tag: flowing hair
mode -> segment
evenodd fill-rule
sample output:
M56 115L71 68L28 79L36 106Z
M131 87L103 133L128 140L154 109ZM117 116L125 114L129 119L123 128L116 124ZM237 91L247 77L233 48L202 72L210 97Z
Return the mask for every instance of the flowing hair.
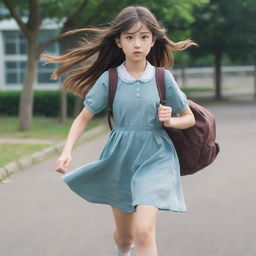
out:
M63 82L63 90L69 91L82 98L84 97L102 73L110 68L116 67L125 61L125 56L121 48L117 46L115 39L120 37L121 33L130 29L135 23L140 22L146 26L151 32L155 42L146 58L154 66L169 68L173 63L173 58L172 51L176 50L181 51L193 45L197 46L196 43L189 39L183 41L175 42L172 41L167 37L165 28L161 26L155 17L148 8L140 6L128 6L122 10L110 24L110 26L106 28L95 28L95 27L72 30L61 35L66 36L72 34L85 31L92 32L96 34L92 41L87 41L86 39L80 43L80 47L73 49L61 56L52 56L45 54L41 54L41 56L49 60L44 64L53 63L62 63L51 76L51 79L57 79L66 72L67 75ZM90 64L83 62L90 60L91 57L96 57L94 61Z

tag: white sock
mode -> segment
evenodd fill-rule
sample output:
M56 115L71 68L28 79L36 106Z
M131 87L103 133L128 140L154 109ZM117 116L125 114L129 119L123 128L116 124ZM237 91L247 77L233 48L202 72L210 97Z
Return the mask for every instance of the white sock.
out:
M117 256L131 256L130 251L124 253L119 251L118 252Z
M120 252L116 244L117 256L131 256L131 248L135 247L134 246L134 244L132 244L130 250L127 252Z

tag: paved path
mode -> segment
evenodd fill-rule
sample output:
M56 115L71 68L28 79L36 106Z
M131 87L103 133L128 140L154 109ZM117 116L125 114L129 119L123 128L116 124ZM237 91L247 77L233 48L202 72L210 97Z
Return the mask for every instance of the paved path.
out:
M255 153L256 137L256 105L247 105L231 105L207 106L216 115L218 131L217 135L221 150L219 157L210 167L199 173L182 178L183 186L188 213L179 213L164 211L159 211L157 230L157 238L160 256L256 256L256 189L255 185L256 177ZM87 202L72 192L62 181L59 174L55 170L56 155L50 159L44 162L12 176L12 182L3 184L0 183L0 246L1 256L115 256L112 235L114 224L111 210L108 205L94 204ZM74 150L71 168L77 167L85 163L96 160L107 139L107 134L95 140L78 147Z
M7 144L7 143L11 144L15 143L16 144L22 143L27 144L51 144L60 142L58 140L54 141L53 140L37 139L21 138L3 138L5 139L0 139L0 143L2 143Z

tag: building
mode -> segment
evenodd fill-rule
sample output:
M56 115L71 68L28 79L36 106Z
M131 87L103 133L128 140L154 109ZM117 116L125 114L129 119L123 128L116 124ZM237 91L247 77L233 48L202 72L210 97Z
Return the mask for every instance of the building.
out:
M0 21L0 91L15 90L21 90L23 84L23 80L27 56L26 53L26 39L19 29L18 25L14 19L9 19ZM49 64L42 67L43 60L39 60L38 75L34 85L34 90L55 90L59 89L60 81L50 80L50 76L55 69L58 64ZM48 39L53 37L59 33L59 24L58 24L51 20L45 20L42 25L40 33L40 42L46 41ZM52 43L43 53L48 53L54 55L59 55L59 47L58 43Z

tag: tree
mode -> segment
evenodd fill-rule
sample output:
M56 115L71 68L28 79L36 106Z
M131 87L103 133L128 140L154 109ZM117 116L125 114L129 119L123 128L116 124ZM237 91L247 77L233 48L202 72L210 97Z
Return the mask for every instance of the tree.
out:
M164 2L155 0L151 0L146 2L144 0L134 1L127 0L123 1L109 0L106 6L104 1L94 1L94 4L90 4L86 1L81 2L76 11L67 16L66 22L63 24L62 33L75 28L81 28L93 25L107 25L120 10L129 5L140 5L145 6L151 9L161 23L164 24L174 37L176 41L181 40L189 36L190 23L194 21L193 15L193 9L204 4L208 3L208 0L184 0L180 1L170 0ZM83 34L74 35L60 40L62 47L61 46L63 52L68 49L77 45L73 42L78 42L78 37ZM65 11L68 7L68 2L62 2L61 7L58 13L54 12L50 12L52 16L50 17L60 18L64 15ZM76 104L77 107L75 113L79 111L79 105L81 102L80 98L76 97ZM65 94L63 91L62 96L62 101L65 102ZM96 12L99 15L95 15Z
M215 61L214 65L215 71L215 86L216 88L215 99L222 99L221 84L222 79L221 74L221 62L222 58L225 53L229 55L237 58L241 57L241 48L247 47L245 41L250 37L251 29L254 23L248 17L248 13L253 5L255 5L254 0L233 0L231 5L229 0L211 0L209 4L202 7L195 11L195 16L196 20L192 25L192 34L194 39L198 42L201 47L192 51L193 56L199 56L208 55L209 53L214 55ZM253 19L253 14L251 14L251 18ZM243 38L240 36L242 35L246 36Z
M16 10L14 2L10 0L3 0L6 6L9 10L11 15L16 21L22 32L26 37L27 41L27 55L26 72L25 72L23 89L21 95L19 105L19 112L20 130L27 130L31 129L32 119L33 92L33 83L37 74L37 62L39 54L38 47L38 42L39 32L41 21L40 7L38 1L39 0L30 0L27 7L25 3L23 6L28 8L28 20L26 24Z
M72 18L79 11L79 7L85 6L89 1L75 0L71 1L43 0L28 0L25 2L17 2L13 0L3 0L3 2L9 11L11 17L15 19L21 31L25 36L27 40L27 56L26 69L24 77L23 87L21 92L19 104L19 122L20 130L29 130L32 128L33 92L33 85L38 72L38 60L42 52L52 43L58 41L61 37L59 35L42 43L39 43L39 36L42 20L47 17L52 17L51 13L62 13L55 11L60 9L64 6L67 14ZM60 108L65 112L66 108L65 106ZM64 16L62 12L63 16L59 16L60 21ZM65 100L65 97L61 98Z
M33 85L37 75L38 71L38 60L41 53L49 44L51 40L46 43L40 44L39 39L40 28L42 21L42 6L39 0L29 0L26 2L18 2L11 0L3 0L3 2L9 11L12 18L14 18L18 25L21 31L25 35L27 42L27 56L26 69L24 77L23 86L20 97L19 106L19 122L20 130L30 130L32 127L32 120L33 98ZM23 21L27 18L27 21Z
M232 18L237 20L235 21L236 26L235 30L238 32L230 34L231 39L232 37L232 42L236 42L233 47L228 47L227 53L231 59L231 60L235 60L244 59L253 63L254 67L254 98L256 101L256 25L255 27L256 19L256 2L253 0L248 0L240 2L242 3L239 6L240 11Z
M95 25L99 24L103 25L108 23L116 15L118 11L128 5L143 5L149 7L156 15L162 18L163 22L172 19L173 21L169 24L175 24L175 20L179 22L178 28L183 21L187 24L192 18L191 11L193 7L206 1L204 0L197 1L195 0L181 0L183 1L169 0L164 2L157 0L142 1L121 0L123 1L109 0L107 6L104 0L96 0L92 1L86 0L26 0L28 1L2 0L9 11L11 16L15 19L21 31L25 36L27 40L27 61L23 87L20 98L19 109L19 121L21 130L29 130L32 128L33 92L33 84L37 75L37 65L40 54L52 43L61 39L60 35L50 39L43 43L39 43L39 35L41 23L44 18L56 18L60 21L65 20L62 28L61 33L71 29ZM62 42L62 48L64 52L66 48L71 48L76 40L70 38ZM64 120L66 115L65 94L66 93L62 92L62 119Z

